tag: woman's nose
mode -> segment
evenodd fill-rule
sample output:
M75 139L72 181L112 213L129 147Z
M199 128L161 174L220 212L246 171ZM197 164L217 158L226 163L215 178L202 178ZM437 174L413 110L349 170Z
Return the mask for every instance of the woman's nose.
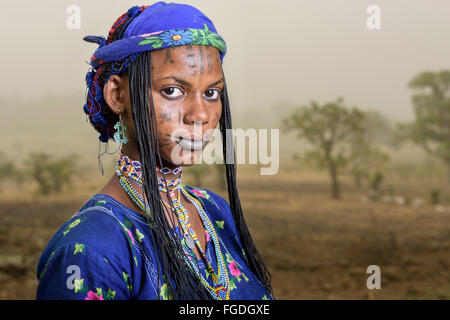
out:
M196 123L207 124L209 120L209 116L206 104L203 98L204 97L194 97L196 98L191 100L185 112L183 119L185 124L192 124Z

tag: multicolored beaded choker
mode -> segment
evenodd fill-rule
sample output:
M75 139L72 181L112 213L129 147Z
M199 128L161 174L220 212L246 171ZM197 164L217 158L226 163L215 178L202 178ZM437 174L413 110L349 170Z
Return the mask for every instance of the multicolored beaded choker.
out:
M120 157L117 163L117 168L122 174L126 176L133 181L142 186L143 185L142 178L142 170L140 162L132 160L121 152ZM181 185L182 168L181 166L172 170L168 168L158 168L155 170L163 173L164 174L174 173L175 175L180 174L176 179L165 179L157 177L158 186L160 191L165 192L169 192L166 190L178 190ZM165 180L168 184L166 186Z
M181 183L181 167L178 167L180 176L173 180L166 180L158 178L158 182L159 190L168 193L173 203L183 235L182 244L185 255L185 260L193 272L200 280L203 285L210 293L215 298L221 300L228 300L231 288L229 276L226 267L225 261L222 254L218 237L214 227L208 216L202 207L200 202L189 194ZM116 169L120 184L134 202L151 218L151 214L148 203L145 200L133 187L131 182L135 183L142 189L142 179L141 164L137 161L133 161L125 155L121 154ZM217 271L214 270L207 258L201 246L199 239L190 223L189 215L180 200L181 193L194 205L202 220L206 231L208 232L214 245L215 252L217 259ZM207 268L206 274L210 275L213 282L212 287L199 270L195 254L193 250L196 245ZM171 211L172 207L162 199L163 204ZM175 190L179 190L177 198L175 195Z

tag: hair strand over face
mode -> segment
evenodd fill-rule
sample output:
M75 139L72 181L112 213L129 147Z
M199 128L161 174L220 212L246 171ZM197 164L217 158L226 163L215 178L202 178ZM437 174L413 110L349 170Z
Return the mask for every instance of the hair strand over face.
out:
M156 118L152 95L147 93L152 90L151 73L151 51L142 53L131 65L128 72L130 88L130 99L134 125L136 133L136 140L142 168L143 184L144 193L149 205L149 209L152 214L152 221L148 222L153 225L152 234L155 245L156 252L160 253L164 278L173 280L173 284L168 282L169 295L174 299L212 299L211 295L206 290L198 279L191 274L190 267L183 258L185 257L180 240L170 227L165 215L157 182L156 166L163 167L158 146L158 139ZM160 278L158 265L158 288ZM174 225L173 217L170 213L172 225ZM172 210L175 211L172 203Z

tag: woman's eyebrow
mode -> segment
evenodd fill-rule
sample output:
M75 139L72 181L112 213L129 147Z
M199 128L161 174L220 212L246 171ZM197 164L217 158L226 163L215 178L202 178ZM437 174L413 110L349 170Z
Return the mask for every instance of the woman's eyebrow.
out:
M158 80L162 81L161 80L171 79L185 86L189 86L190 88L191 84L188 81L178 78L174 76L168 76L164 77Z
M178 78L174 76L167 76L160 79L159 80L159 81L169 79L171 79L185 86L190 87L191 87L191 85L188 81ZM222 78L210 84L208 87L211 87L216 85L224 81L224 79Z
M211 87L216 85L222 82L224 82L224 79L222 78L217 81L209 85L208 87Z

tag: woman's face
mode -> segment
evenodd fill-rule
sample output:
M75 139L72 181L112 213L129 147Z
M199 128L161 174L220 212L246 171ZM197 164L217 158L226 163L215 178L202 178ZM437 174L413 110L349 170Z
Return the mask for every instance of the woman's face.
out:
M198 45L191 46L181 46L152 51L151 55L152 61L152 92L158 132L159 151L165 165L192 165L198 157L207 143L207 139L211 136L212 130L216 128L222 112L222 106L220 95L223 89L224 82L221 63L218 50L214 47Z

